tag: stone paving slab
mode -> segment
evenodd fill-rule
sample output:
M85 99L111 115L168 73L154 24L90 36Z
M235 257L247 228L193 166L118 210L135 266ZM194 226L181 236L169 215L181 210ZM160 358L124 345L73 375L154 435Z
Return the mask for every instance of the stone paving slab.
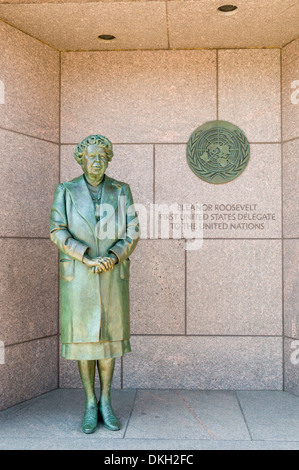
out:
M217 391L175 390L138 390L133 410L126 434L126 438L195 439L227 439L250 440L250 436L243 418L235 392Z
M299 441L299 397L286 392L272 391L239 391L237 393L244 413L245 419L250 430L253 440L286 441Z
M203 439L209 439L211 438L204 426L194 418L177 394L175 390L138 390L134 406L126 434L126 438L161 439L188 439L192 438Z
M84 403L84 392L80 389L59 389L0 412L0 449L67 449L130 450L188 450L255 449L268 450L272 449L299 450L299 397L286 392L268 391L239 391L157 390L143 390L125 389L112 391L112 399L115 410L121 420L122 428L119 432L107 431L101 423L93 435L84 435L80 429Z
M130 450L171 450L175 451L184 450L188 451L197 450L299 450L299 442L256 441L233 441L193 440L142 439L115 439L111 440L91 437L87 439L83 438L73 439L69 438L59 439L33 439L35 438L25 439L12 438L6 439L0 439L0 450L100 450L107 451Z
M84 392L80 389L58 389L37 398L3 411L0 414L0 445L3 438L8 439L18 437L23 440L25 438L33 438L40 439L47 438L51 440L67 438L81 438L81 440L88 440L89 436L82 433L81 428L81 423L84 411ZM136 390L112 390L112 401L115 411L121 422L122 426L121 430L116 432L112 432L104 428L102 423L99 423L98 427L93 435L101 439L105 438L110 439L123 438L134 401Z
M195 414L204 424L209 431L210 437L215 440L250 440L251 438L247 427L235 392L231 391L209 391L183 390L178 392L185 401L186 406L190 406L194 410Z

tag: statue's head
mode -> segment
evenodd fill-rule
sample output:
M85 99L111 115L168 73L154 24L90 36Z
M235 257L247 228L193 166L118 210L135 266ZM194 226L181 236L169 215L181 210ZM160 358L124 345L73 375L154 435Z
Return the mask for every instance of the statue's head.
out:
M76 160L81 166L83 171L86 176L102 177L104 174L108 166L108 163L112 160L113 154L113 149L112 144L109 139L101 135L90 135L80 142L76 147L74 154Z

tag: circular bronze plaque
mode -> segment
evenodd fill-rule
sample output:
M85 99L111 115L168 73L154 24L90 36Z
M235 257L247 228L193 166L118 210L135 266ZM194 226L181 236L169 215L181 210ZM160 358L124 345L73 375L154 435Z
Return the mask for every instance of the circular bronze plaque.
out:
M187 146L187 162L192 171L201 179L209 183L218 184L226 183L233 180L243 172L247 165L249 158L250 151L248 141L244 133L236 126L226 121L211 121L204 124L195 130L190 137Z

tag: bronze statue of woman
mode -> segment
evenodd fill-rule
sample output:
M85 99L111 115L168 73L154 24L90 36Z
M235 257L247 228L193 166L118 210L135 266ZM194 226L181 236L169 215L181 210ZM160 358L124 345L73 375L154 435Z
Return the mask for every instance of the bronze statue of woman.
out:
M56 188L50 218L50 238L60 251L60 295L62 356L67 359L78 361L79 370L85 393L85 410L82 426L83 432L89 434L95 431L100 416L106 428L116 431L120 429L120 423L112 408L110 394L115 362L115 358L131 351L130 344L129 295L130 256L136 247L139 237L139 225L129 185L106 176L105 172L113 156L112 144L106 137L99 135L91 135L78 144L74 153L76 161L82 166L83 174L71 181L59 184ZM101 392L98 404L94 386L96 364L99 372Z

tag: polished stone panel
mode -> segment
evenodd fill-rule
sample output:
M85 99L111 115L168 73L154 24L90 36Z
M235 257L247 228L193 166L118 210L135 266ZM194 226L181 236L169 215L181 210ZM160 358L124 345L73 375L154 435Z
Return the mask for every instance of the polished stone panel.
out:
M0 5L0 16L21 29L55 47L60 50L78 50L82 51L108 49L120 50L125 49L156 49L167 48L168 42L167 35L166 8L164 2L104 2L72 2L56 4L43 4L21 5ZM113 34L116 38L111 41L102 41L97 37L101 34Z
M41 0L2 0L0 16L15 24L22 29L65 50L84 49L132 49L168 47L168 35L171 48L209 48L264 47L283 46L298 35L298 2L291 0L271 0L271 8L269 8L269 0L259 0L258 7L255 0L238 0L236 15L220 14L217 10L221 2L217 0L184 1L178 0L165 2L160 0L103 0L96 2L88 0L51 0L45 2ZM117 35L114 41L103 44L96 39L99 33L108 31ZM92 21L94 17L100 16L103 23ZM86 28L83 20L90 26ZM50 21L52 28L47 28ZM70 34L75 30L77 34ZM106 29L101 28L102 23Z
M125 388L175 388L196 389L259 390L282 390L282 340L278 337L237 337L155 336L135 336L131 338L132 348L132 353L124 357L124 375L123 382Z
M216 335L282 335L282 285L281 240L204 240L202 248L197 251L187 252L187 334Z
M299 119L299 77L298 73L299 69L299 38L282 49L282 113L283 135L283 140L287 140L292 138L299 137L298 125Z
M250 142L277 142L281 140L280 82L280 49L275 49L256 50L219 50L219 119L229 121L241 128Z
M0 214L1 219L0 236L39 237L49 237L49 214L53 199L54 190L59 181L59 150L58 145L46 142L11 132L0 130L0 138L2 143L1 156L2 166L0 180L0 197L1 201Z
M156 145L155 164L155 200L157 204L168 203L189 204L198 205L203 204L204 229L204 237L221 238L275 238L281 236L281 148L280 144L266 145L250 144L251 153L249 162L244 172L238 178L226 184L218 185L212 185L198 178L190 169L187 162L185 145L163 145ZM195 220L199 227L201 218ZM187 230L185 237L190 237Z
M245 440L251 440L234 392L175 390L138 390L133 410L126 435L128 439L132 438L178 439L184 439Z
M78 365L77 361L73 360L66 360L60 356L59 377L59 388L82 388L82 384L79 373L78 369ZM115 362L115 367L112 385L114 389L121 389L121 359L117 358ZM95 380L96 387L100 387L98 372L96 374L96 382Z
M150 240L146 241L140 241L136 250L133 254L131 258L130 302L131 320L131 333L136 334L184 334L185 330L185 257L184 242L176 240Z
M160 51L94 52L68 53L62 54L62 143L75 143L87 135L98 132L109 137L113 143L187 142L189 136L198 125L208 120L216 119L216 51ZM82 70L88 70L87 74L82 74Z
M299 195L299 189L298 185L299 177L299 138L295 140L288 142L283 145L283 221L284 237L299 237L299 217L298 213Z
M284 343L284 386L286 391L299 395L299 340L289 339L291 338L285 338Z
M5 91L5 103L0 105L0 126L9 129L57 142L59 137L59 53L46 45L0 21L0 80L4 83Z
M252 440L260 440L297 441L299 432L299 399L293 395L280 392L266 392L262 391L252 392L241 391L237 392L244 414L247 423L251 431Z
M4 409L37 396L54 389L57 387L57 378L58 374L57 361L57 337L50 337L9 346L5 350L5 364L0 365L0 409ZM0 429L3 430L3 423L1 423ZM26 435L28 436L28 428L26 428Z
M238 6L238 10L232 14L222 14L216 10L221 5L226 3L218 0L202 0L198 1L168 1L168 15L170 39L170 46L176 48L197 48L201 47L220 48L237 48L282 46L298 35L298 17L299 13L298 4L292 0L284 0L282 8L280 0L271 0L271 9L268 0L259 0L257 9L256 0L240 0L232 3Z
M25 239L0 239L0 256L2 260L0 272L0 294L1 298L0 319L1 328L0 339L7 345L57 334L58 324L58 287L57 250L49 240Z
M299 339L299 319L298 315L299 309L299 274L298 270L299 262L299 240L284 240L284 309L285 335L290 337Z

